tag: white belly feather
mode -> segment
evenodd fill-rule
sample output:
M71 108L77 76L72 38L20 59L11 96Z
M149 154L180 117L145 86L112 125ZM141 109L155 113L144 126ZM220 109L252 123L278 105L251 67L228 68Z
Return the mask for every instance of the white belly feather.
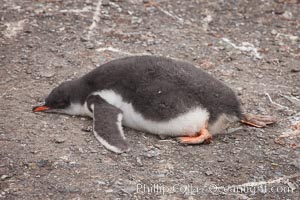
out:
M141 113L136 112L131 103L125 102L121 96L112 90L103 90L98 92L93 93L94 95L98 95L106 101L111 104L123 111L123 119L122 124L129 127L139 130L145 131L156 134L163 135L170 135L174 136L185 135L192 135L200 130L204 125L207 120L208 120L209 116L208 112L204 109L199 107L193 109L186 113L184 113L173 119L166 121L154 121L144 118Z

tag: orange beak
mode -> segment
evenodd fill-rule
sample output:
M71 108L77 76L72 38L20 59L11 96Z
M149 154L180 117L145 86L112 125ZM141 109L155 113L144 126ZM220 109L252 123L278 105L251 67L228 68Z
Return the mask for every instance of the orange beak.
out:
M46 106L39 106L35 107L31 110L34 112L40 112L50 109L50 107Z

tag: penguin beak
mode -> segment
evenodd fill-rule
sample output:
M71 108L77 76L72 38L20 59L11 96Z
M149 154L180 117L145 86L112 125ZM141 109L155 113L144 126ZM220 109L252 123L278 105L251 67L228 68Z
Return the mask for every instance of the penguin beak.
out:
M43 105L44 106L39 106L33 107L32 111L35 112L42 112L50 109L50 107Z

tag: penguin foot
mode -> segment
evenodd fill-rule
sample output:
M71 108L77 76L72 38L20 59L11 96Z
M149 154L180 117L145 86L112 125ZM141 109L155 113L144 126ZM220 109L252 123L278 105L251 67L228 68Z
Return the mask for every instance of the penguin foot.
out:
M182 137L178 137L178 141L183 144L199 144L204 143L204 142L208 144L211 143L212 137L212 136L207 129L208 128L203 128L200 130L200 134L196 136L190 136Z
M261 128L265 127L270 124L277 122L277 119L275 117L269 116L256 115L248 114L243 114L243 119L240 120L240 122L245 124L259 128Z

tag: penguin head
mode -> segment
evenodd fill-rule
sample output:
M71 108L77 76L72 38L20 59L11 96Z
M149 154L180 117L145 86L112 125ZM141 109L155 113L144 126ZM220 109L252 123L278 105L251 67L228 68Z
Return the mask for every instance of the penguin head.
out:
M32 111L35 112L56 112L63 113L65 109L66 110L71 106L71 102L70 98L72 90L72 88L69 80L68 82L64 82L57 87L53 89L46 99L45 100L45 104L41 106L39 106L33 107Z

